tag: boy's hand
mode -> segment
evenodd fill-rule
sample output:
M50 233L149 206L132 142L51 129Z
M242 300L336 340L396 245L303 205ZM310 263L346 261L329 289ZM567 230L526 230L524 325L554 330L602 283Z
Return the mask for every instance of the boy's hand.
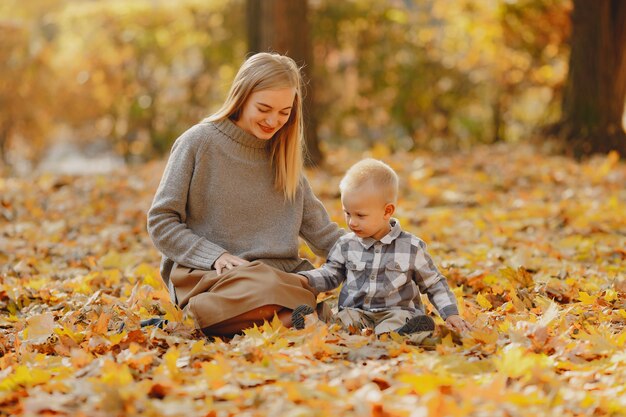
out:
M447 326L453 330L461 334L467 332L471 330L471 326L463 319L458 315L452 315L446 318L446 322Z
M313 293L316 296L316 298L319 293L319 291L318 291L309 284L308 278L302 275L298 274L298 276L300 279L303 287L307 289Z

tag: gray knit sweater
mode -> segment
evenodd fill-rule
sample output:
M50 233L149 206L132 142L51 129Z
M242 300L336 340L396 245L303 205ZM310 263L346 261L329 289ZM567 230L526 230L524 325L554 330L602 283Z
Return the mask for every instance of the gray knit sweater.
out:
M303 176L294 201L286 202L283 193L276 190L273 184L274 175L265 141L245 132L226 118L216 122L203 122L192 127L176 140L148 215L148 232L156 248L162 253L161 274L167 285L173 263L199 269L209 270L220 255L227 252L247 260L258 260L285 271L309 270L310 264L298 257L298 236L302 237L316 254L325 257L342 232L336 223L331 222L325 209L313 193L308 182Z

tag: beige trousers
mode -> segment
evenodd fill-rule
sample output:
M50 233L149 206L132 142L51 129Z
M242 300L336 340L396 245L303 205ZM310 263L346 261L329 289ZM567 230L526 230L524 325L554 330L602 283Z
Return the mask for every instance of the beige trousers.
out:
M374 312L353 308L344 308L335 315L334 321L339 323L346 328L352 327L358 330L366 328L373 328L376 335L397 330L400 327L405 324L407 320L415 315L407 310L393 309L378 312Z
M247 312L266 305L278 305L291 309L303 304L316 307L316 299L311 291L303 286L298 274L288 273L266 265L258 261L254 261L226 271L219 275L215 270L206 271L175 265L169 277L175 293L175 300L185 313L193 318L198 328L210 334L210 327L214 325Z

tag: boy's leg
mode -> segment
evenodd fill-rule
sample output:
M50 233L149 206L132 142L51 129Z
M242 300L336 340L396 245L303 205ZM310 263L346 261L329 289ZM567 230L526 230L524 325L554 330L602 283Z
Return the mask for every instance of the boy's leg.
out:
M324 301L317 303L316 310L319 319L324 322L329 323L333 319L334 315L331 306L328 301Z
M351 328L359 331L365 328L369 328L373 327L373 322L366 312L362 310L354 308L344 308L338 312L334 319L337 323L341 324L344 328L349 329Z
M396 331L407 323L415 314L405 310L394 310L389 310L373 313L375 324L375 333L378 335L391 332Z

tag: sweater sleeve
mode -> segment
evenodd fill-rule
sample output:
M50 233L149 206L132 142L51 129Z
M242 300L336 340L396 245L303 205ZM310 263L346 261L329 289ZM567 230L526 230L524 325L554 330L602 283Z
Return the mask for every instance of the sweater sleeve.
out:
M320 200L314 194L307 179L303 175L302 180L303 206L303 218L299 234L306 242L315 253L319 256L327 257L330 250L341 235L345 233L335 222L331 222L329 215Z
M186 209L190 185L195 171L196 161L202 148L200 140L202 133L197 131L198 127L189 130L176 140L174 144L160 183L147 216L147 223L148 232L155 246L163 255L177 263L186 266L200 269L209 270L217 258L227 251L226 250L193 232L186 223Z

